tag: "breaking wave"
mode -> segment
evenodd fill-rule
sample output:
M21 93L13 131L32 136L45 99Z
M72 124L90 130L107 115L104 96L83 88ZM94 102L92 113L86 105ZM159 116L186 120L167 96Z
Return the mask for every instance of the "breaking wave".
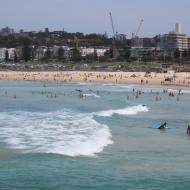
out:
M168 89L168 92L179 93L179 90L177 89ZM190 94L190 90L188 90L182 89L181 92L185 94Z
M129 107L121 109L115 109L117 110L109 109L111 110L101 111L96 113L97 116L110 117L114 115L114 114L127 116L128 115L135 115L141 112L147 112L149 111L148 107L147 107L143 105L139 105L137 106Z
M45 113L23 112L15 112L5 113L7 112L0 113L0 120L2 121L0 125L1 132L0 135L0 141L7 144L10 148L22 150L27 153L31 152L38 153L49 153L66 155L71 156L94 156L98 153L102 152L104 148L108 145L113 143L111 139L111 134L108 126L101 124L94 120L92 115L86 115L77 113L70 110L60 110L60 111Z
M44 113L34 112L26 112L22 111L10 112L0 112L0 119L1 120L0 127L1 130L0 135L0 142L7 144L9 148L21 150L27 153L48 153L65 155L74 157L75 156L94 156L98 153L102 152L105 147L113 143L111 133L108 126L98 123L94 118L94 116L98 116L109 117L115 114L124 115L133 115L137 114L141 112L148 112L149 110L146 106L138 105L139 106L128 107L123 109L100 111L99 112L83 114L84 113L78 113L71 110L65 109L53 112Z
M100 98L100 96L96 94L82 94L87 97L91 97Z

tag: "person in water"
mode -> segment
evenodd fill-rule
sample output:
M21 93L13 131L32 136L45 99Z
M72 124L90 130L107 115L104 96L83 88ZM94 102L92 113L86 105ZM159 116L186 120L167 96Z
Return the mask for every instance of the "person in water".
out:
M187 134L190 134L190 123L187 128Z
M167 124L165 121L158 129L161 129L159 130L164 129L165 129Z

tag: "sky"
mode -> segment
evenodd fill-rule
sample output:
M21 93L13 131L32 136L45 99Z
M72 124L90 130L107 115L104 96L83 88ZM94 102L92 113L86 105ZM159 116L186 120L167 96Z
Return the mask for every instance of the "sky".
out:
M50 31L57 30L63 30L70 32L97 33L103 33L107 32L110 36L112 34L111 23L110 24L109 12L112 12L112 14L116 31L125 34L129 37L136 32L141 19L144 19L142 27L139 33L140 36L145 37L149 37L166 33L175 29L175 23L178 22L182 24L182 31L187 34L190 34L190 0L0 0L0 28L8 26L17 30L22 29L25 31L35 31L42 30L47 27L48 27Z

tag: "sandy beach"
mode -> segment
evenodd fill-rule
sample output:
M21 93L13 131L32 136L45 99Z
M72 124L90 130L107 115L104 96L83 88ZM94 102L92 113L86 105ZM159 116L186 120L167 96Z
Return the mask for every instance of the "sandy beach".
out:
M100 83L131 84L154 85L167 85L186 86L190 86L190 73L172 73L174 72L166 73L156 73L152 72L147 74L148 73L142 72L103 72L81 71L77 71L43 72L31 72L11 71L0 71L0 80L22 80L31 81L54 82L77 82L94 83L92 82Z

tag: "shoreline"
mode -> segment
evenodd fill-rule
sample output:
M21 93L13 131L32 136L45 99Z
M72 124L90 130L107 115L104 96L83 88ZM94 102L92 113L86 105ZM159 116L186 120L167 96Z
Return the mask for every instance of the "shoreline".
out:
M157 73L153 72L149 73L141 72L109 72L101 71L103 72L95 71L97 72L87 71L43 71L37 72L33 71L29 72L19 71L0 71L0 80L26 81L47 82L68 82L91 83L124 84L128 84L150 86L150 85L157 86L165 86L186 87L190 87L190 73L183 72L179 73ZM173 79L170 81L166 81L166 79Z

